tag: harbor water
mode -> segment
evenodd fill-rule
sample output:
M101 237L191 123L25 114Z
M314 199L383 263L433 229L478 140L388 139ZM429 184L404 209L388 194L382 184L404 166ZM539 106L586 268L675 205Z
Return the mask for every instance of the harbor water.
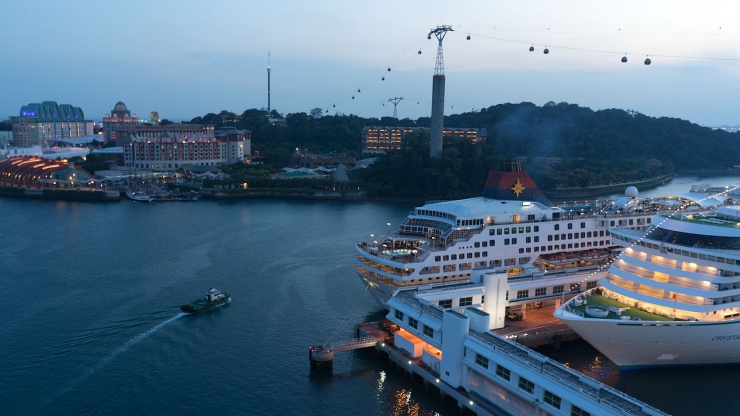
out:
M438 395L409 380L371 350L336 353L332 377L310 375L307 347L327 341L350 338L354 323L381 319L385 312L369 297L353 269L353 244L371 239L370 234L384 231L388 222L395 227L413 207L386 203L259 200L152 203L125 201L118 203L86 203L0 198L3 238L0 258L4 316L0 323L1 414L46 415L114 415L147 414L168 415L212 411L227 414L288 415L358 414L364 415L456 415L455 403L442 403ZM566 344L558 351L541 351L670 413L687 415L705 412L740 415L740 405L731 382L740 368L727 366L619 372L616 367L585 343ZM178 308L212 287L232 293L232 304L197 316L184 316Z

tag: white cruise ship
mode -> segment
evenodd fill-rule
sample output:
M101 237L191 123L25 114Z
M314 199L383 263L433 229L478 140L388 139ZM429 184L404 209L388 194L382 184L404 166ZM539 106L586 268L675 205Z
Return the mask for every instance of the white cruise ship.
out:
M624 247L624 251L612 265L597 287L574 298L556 310L555 315L616 364L624 368L675 365L691 365L740 363L740 207L724 206L712 211L658 215L645 233L634 230L611 230L612 241Z
M387 302L395 290L402 288L470 282L472 269L492 268L509 274L508 298L509 306L537 304L543 300L575 295L597 284L600 270L608 265L615 254L608 231L613 227L626 227L638 230L647 228L655 214L648 203L637 203L636 192L619 205L602 203L567 207L555 207L544 197L528 174L515 162L506 162L500 171L490 171L483 196L455 201L429 203L414 210L395 231L388 228L386 233L372 237L370 242L356 244L357 265L356 270L375 299L387 309Z

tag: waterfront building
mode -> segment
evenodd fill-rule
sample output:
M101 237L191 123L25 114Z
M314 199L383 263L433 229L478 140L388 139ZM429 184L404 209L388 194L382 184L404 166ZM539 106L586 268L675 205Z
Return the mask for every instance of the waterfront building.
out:
M130 134L123 145L124 165L130 169L158 171L174 171L194 165L215 166L221 164L244 162L251 152L251 132L247 130L239 130L232 127L225 127L210 135L198 135L178 133L173 133L164 130L151 137L144 137L138 134ZM202 126L190 125L193 131L206 131L214 126ZM152 127L166 128L172 126L147 126ZM181 125L173 125L178 132Z
M171 124L169 125L129 125L119 126L116 130L112 132L112 139L118 146L122 146L128 136L136 136L144 139L153 140L157 140L165 133L170 135L181 136L186 138L195 137L214 137L214 125L190 124Z
M604 415L664 415L661 411L508 339L491 332L498 320L503 319L497 310L507 301L499 288L507 284L507 273L488 269L475 271L473 282L449 287L399 289L390 300L387 319L399 327L393 334L392 344L403 352L404 359L408 359L408 369L437 384L442 392L449 386L457 392L464 392L470 400L460 404L480 414Z
M362 133L362 151L370 153L382 153L391 150L399 150L403 140L421 131L428 131L431 129L424 127L399 127L377 126L364 126ZM487 136L487 129L483 128L443 128L442 133L443 137L455 137L459 139L466 139L474 143L486 140Z
M13 140L13 135L12 131L0 131L0 147L7 147Z
M139 124L136 115L131 113L123 102L119 101L114 107L114 108L110 114L105 114L103 121L103 130L105 143L109 143L113 141L113 132L120 128L122 126L135 126Z
M47 146L48 142L53 139L71 138L82 137L94 134L92 120L86 120L82 109L68 104L58 104L53 101L45 101L41 103L31 103L20 108L19 115L10 117L13 130L13 145L17 147Z
M54 160L36 156L17 156L0 160L0 187L35 189L53 188L60 189L81 187L90 182L92 175L81 167L76 165L72 162Z

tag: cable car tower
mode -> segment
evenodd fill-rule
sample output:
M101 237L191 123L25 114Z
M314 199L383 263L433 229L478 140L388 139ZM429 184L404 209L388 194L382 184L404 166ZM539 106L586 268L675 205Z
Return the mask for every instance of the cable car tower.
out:
M402 99L403 101L403 97L395 97L390 99L387 101L393 103L394 107L393 117L396 119L398 119L397 114L397 105Z
M431 30L428 35L429 40L433 34L437 39L438 45L433 82L431 121L430 152L430 157L438 157L442 154L443 140L444 99L445 91L445 80L443 60L443 51L442 42L448 31L453 31L450 25L443 25Z

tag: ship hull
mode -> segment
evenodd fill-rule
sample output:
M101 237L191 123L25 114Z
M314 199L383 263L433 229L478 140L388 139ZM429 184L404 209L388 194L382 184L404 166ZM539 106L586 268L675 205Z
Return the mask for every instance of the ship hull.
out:
M584 318L564 312L558 311L556 316L585 340L621 368L632 368L697 365L730 364L740 364L740 321L716 322L681 321L633 321L629 322L614 320Z
M204 303L201 301L196 301L192 303L181 307L181 311L187 314L192 315L198 314L206 311L221 307L230 303L231 299L229 295L224 299L219 301L209 302Z

